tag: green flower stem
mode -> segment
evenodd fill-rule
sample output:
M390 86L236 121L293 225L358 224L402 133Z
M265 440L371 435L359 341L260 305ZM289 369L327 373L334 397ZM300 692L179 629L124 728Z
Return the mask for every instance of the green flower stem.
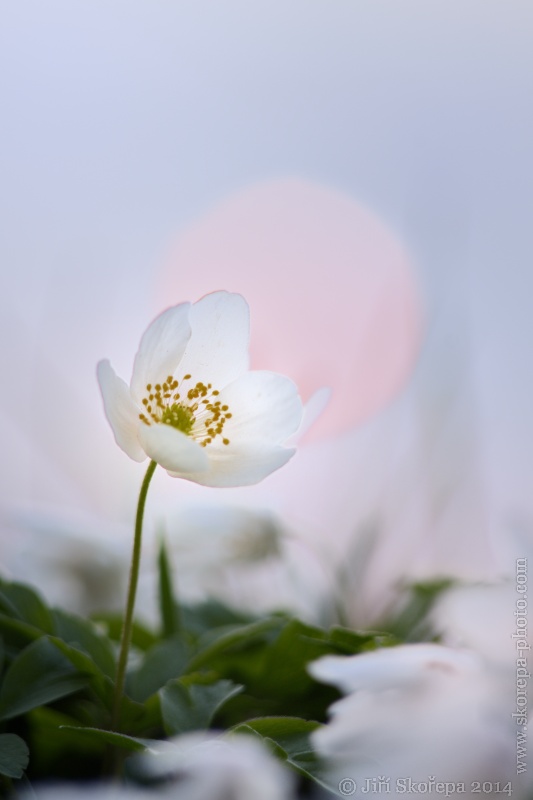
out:
M146 472L140 491L136 515L135 530L126 607L122 631L120 653L118 662L113 705L111 729L119 732L120 722L120 708L124 687L129 648L132 636L133 614L139 573L142 535L142 525L147 494L150 482L158 462L151 461Z

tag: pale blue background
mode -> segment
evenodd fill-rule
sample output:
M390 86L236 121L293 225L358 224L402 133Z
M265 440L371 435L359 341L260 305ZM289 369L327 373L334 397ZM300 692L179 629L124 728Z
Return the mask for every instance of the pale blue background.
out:
M94 378L94 365L121 331L126 359L146 324L146 298L153 271L177 232L232 191L270 177L296 176L343 190L378 213L414 254L427 304L429 331L418 374L424 409L435 417L428 447L458 473L474 451L493 528L529 527L533 516L532 238L533 186L533 4L528 0L211 0L33 0L7 0L0 6L0 225L2 376L0 407L2 503L63 502L60 484L85 467L49 454L72 446L72 436L50 425L39 400L39 383L56 378L58 408L79 390L80 450L109 444ZM69 503L89 506L93 498L76 493L79 482L73 479Z

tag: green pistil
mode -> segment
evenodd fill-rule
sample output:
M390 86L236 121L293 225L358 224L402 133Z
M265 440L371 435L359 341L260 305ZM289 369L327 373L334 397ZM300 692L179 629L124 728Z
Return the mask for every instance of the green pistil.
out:
M190 434L194 423L194 416L192 411L188 408L178 403L175 403L164 410L161 417L161 422L170 425L188 436Z

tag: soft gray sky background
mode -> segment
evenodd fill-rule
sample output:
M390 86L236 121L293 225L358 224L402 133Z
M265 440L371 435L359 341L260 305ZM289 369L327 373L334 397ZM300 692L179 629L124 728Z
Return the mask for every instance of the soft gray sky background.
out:
M71 432L47 424L39 405L39 383L57 381L57 403L71 419L79 413L79 451L108 452L136 487L137 468L112 449L94 378L94 366L119 336L131 355L147 322L158 309L150 306L154 275L178 233L234 191L270 178L297 177L345 192L377 214L412 253L426 302L427 336L411 392L418 398L432 486L461 484L464 465L472 463L493 537L506 537L512 523L527 531L532 519L533 379L531 364L533 273L531 262L533 231L533 5L527 0L297 0L182 2L174 0L13 0L0 6L0 227L2 374L1 418L3 502L90 506L91 498L78 489L84 465L58 465L50 455ZM79 408L64 399L79 390Z

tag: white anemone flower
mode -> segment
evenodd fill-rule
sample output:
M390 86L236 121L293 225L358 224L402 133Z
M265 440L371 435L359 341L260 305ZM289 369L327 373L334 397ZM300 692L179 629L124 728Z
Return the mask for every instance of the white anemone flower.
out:
M247 735L235 734L225 738L213 732L207 733L198 731L180 735L169 740L155 743L150 750L136 757L137 768L143 777L166 781L170 797L182 800L246 800L292 800L294 783L292 773L273 756L266 746L256 739Z
M353 656L326 656L310 664L307 669L316 680L337 686L346 695L329 707L330 721L310 736L316 751L325 761L326 770L331 783L373 787L372 779L391 781L387 790L392 798L410 791L421 791L431 795L439 793L434 782L454 782L458 793L466 791L477 782L487 782L487 794L505 785L513 778L513 788L520 789L515 774L516 727L511 716L513 706L512 683L477 653L432 643L402 645ZM415 782L415 788L409 789L408 779Z
M300 428L303 410L296 386L286 377L267 371L248 371L249 307L241 295L220 291L205 296L194 304L184 303L168 309L156 318L143 335L134 363L130 387L117 376L107 360L99 362L97 372L106 414L117 443L128 456L139 462L148 457L162 466L170 475L208 486L225 487L254 484L285 464L296 450L282 445Z

